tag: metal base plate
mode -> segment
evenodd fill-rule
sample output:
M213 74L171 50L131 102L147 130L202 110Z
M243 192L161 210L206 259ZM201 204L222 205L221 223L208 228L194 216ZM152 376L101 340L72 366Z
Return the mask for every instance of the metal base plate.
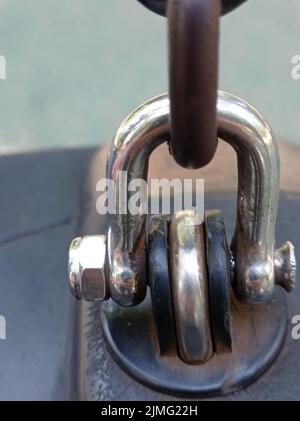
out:
M107 342L116 360L128 373L142 383L159 391L174 395L199 397L224 395L247 386L261 375L272 364L279 352L284 339L286 327L286 312L285 299L282 291L277 287L274 298L270 304L254 306L242 304L236 300L234 296L231 297L232 330L233 336L233 354L214 355L208 362L202 365L189 365L185 363L176 355L160 356L156 329L152 309L150 293L148 293L146 300L138 306L133 308L123 308L110 301L103 303L101 310L102 324Z

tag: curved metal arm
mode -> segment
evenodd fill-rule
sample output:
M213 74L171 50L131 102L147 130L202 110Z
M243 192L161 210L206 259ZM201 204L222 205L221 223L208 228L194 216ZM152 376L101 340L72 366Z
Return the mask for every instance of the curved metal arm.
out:
M218 136L233 146L237 154L239 173L236 228L232 247L235 263L235 288L239 299L251 302L266 302L272 295L275 281L274 268L274 236L279 194L279 160L275 140L270 128L259 114L249 105L240 99L226 93L219 92L217 109L218 113ZM107 176L116 183L117 206L123 201L127 203L126 198L118 196L125 193L118 187L121 171L127 171L128 185L133 178L147 179L149 157L154 149L169 138L169 100L167 94L152 100L138 108L124 121L116 135L108 162ZM111 291L112 298L121 305L130 306L142 301L146 293L147 279L146 270L145 215L116 214L110 216L108 238L108 251ZM131 196L128 191L128 201Z
M149 158L153 150L168 139L169 133L169 101L167 96L161 96L150 101L140 107L125 120L116 134L108 161L107 168L107 178L114 181L116 188L116 210L127 208L127 204L130 199L130 192L126 191L120 187L121 172L126 172L127 185L135 178L147 180ZM108 261L111 297L119 304L125 306L134 306L145 298L147 283L146 258L146 242L145 227L146 215L119 214L109 216L108 245Z
M235 269L234 284L237 295L240 300L254 303L267 302L272 296L275 284L274 265L274 253L275 231L279 197L280 167L277 145L272 131L260 114L248 104L242 100L226 93L220 93L218 103L218 115L219 137L230 144L236 150L238 162L238 178L237 215L235 233L231 246L235 262Z

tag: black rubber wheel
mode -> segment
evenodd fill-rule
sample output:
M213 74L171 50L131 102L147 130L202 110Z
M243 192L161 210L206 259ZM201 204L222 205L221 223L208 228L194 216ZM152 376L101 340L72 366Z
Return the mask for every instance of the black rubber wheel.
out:
M223 216L221 211L215 210L206 212L205 217L206 243L206 253L210 302L211 326L214 349L217 354L232 351L231 317L230 306L230 257L226 237Z
M158 215L150 217L149 221L147 247L148 247L148 276L151 293L152 304L158 339L161 355L177 354L177 347L175 325L173 317L171 289L168 253L168 222L167 217Z

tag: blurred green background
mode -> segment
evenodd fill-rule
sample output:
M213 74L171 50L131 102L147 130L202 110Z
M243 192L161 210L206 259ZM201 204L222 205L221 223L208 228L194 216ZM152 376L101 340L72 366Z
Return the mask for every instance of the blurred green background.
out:
M134 108L148 99L167 90L167 74L166 23L164 19L146 10L135 0L0 0L0 55L5 56L7 63L7 80L0 80L0 152L5 153L50 148L76 147L100 144L110 139L124 117ZM222 19L220 67L220 88L242 97L254 105L266 117L279 138L300 145L298 124L300 105L300 80L293 80L291 76L291 58L300 53L300 36L299 32L300 0L249 0L246 4Z

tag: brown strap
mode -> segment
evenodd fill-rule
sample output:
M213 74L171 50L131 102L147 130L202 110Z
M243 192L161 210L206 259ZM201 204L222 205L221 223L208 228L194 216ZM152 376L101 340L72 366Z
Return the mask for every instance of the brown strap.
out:
M170 79L171 137L170 141L171 151L177 163L186 168L196 169L207 165L213 158L217 145L216 104L217 100L218 70L219 24L221 9L220 0L168 0L169 44L170 63L169 67Z

